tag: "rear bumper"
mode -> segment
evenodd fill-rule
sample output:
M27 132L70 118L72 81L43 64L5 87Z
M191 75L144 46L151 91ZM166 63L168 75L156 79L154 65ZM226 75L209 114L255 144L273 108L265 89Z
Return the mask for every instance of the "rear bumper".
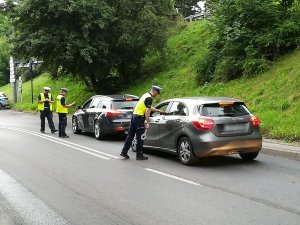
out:
M102 127L102 129L103 133L107 134L111 134L126 133L128 132L130 125L130 123L114 123L110 124L106 124L108 125Z
M230 140L230 138L218 138L218 140L214 140L207 142L193 142L192 140L195 155L198 157L213 156L227 155L231 154L235 154L260 151L262 148L262 138L259 134L259 136L255 135L248 135L244 137L238 137L238 139L234 140Z

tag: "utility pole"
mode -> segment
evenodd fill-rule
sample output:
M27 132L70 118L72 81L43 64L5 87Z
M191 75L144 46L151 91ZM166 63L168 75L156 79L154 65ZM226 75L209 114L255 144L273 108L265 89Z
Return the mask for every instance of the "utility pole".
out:
M16 68L12 55L10 58L10 82L12 86L13 98L13 102L16 103L17 101L17 97L16 82L16 78L15 74Z
M32 66L33 62L31 61L29 62L29 66L30 72L29 70L30 74L31 86L31 94L32 104L33 102L33 82L34 72Z

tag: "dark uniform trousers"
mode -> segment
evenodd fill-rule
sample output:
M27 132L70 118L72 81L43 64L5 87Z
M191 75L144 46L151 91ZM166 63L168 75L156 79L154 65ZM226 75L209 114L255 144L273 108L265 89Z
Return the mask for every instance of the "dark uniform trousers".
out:
M136 151L136 155L137 157L141 157L143 154L143 142L141 138L142 135L145 131L145 118L146 117L134 114L133 115L131 119L131 123L125 143L123 148L122 151L123 154L127 154L130 148L135 135L136 135L137 142Z
M67 124L67 114L65 113L58 113L59 119L59 136L66 136L66 132L65 132Z
M47 118L49 127L52 130L50 131L54 131L55 129L55 127L53 121L53 115L49 108L46 108L42 111L40 111L41 127L41 131L45 131L45 118Z

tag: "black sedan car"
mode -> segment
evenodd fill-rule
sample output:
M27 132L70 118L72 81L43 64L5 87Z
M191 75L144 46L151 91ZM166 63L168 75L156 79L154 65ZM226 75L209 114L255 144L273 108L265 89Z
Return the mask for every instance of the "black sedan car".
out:
M244 102L236 99L221 97L192 97L188 98L179 98L166 100L155 107L166 112L162 115L157 112L151 114L150 121L150 126L146 133L146 137L144 141L144 148L149 148L153 150L157 150L177 154L182 164L186 165L190 165L196 162L197 158L201 157L234 154L239 154L245 160L252 160L256 158L262 147L262 138L259 127L260 123L258 118L251 114ZM135 141L131 147L135 152Z
M125 94L127 95L108 95L110 96L98 95L94 96L87 100L82 106L77 106L78 110L74 114L72 117L72 129L74 134L79 134L83 131L93 133L96 139L102 139L108 134L124 134L129 128L132 115L134 109L139 99L139 97L132 95Z

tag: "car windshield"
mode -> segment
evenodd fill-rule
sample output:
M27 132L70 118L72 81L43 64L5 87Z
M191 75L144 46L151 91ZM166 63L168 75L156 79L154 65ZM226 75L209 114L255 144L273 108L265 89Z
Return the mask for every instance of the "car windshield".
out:
M249 111L243 103L236 103L229 105L223 105L220 103L221 104L216 103L218 104L207 104L203 105L203 108L201 105L197 106L197 110L200 114L200 115L212 117L232 117L249 115L250 113Z
M137 104L138 100L138 99L136 100L124 100L112 101L112 109L116 110L125 109L129 109L133 110Z

